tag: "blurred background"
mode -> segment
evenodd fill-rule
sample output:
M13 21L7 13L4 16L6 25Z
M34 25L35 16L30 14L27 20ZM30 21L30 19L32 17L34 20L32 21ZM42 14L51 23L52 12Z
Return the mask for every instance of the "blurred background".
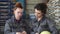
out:
M31 18L35 18L34 15L34 6L38 3L46 3L48 6L47 12L46 16L52 19L56 22L56 27L59 31L60 29L60 0L0 0L0 33L3 34L4 34L4 29L5 21L9 19L9 17L10 19L13 14L12 12L14 11L12 10L16 2L18 2L22 3L22 4L24 8L24 17L22 18L28 18L26 19L30 18L33 19Z

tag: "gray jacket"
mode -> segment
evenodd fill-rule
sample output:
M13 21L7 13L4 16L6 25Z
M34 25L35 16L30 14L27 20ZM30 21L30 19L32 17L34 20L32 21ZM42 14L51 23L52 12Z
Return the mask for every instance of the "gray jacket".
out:
M7 19L4 30L4 34L16 34L16 32L20 32L25 31L28 33L26 34L30 34L30 30L29 26L24 19L20 19L19 21L16 20L14 16L10 19L8 21Z
M55 22L52 20L44 16L39 22L35 19L32 20L30 24L33 31L31 32L35 33L38 32L39 33L43 31L50 31L51 33L52 34L58 34L57 30L55 26Z

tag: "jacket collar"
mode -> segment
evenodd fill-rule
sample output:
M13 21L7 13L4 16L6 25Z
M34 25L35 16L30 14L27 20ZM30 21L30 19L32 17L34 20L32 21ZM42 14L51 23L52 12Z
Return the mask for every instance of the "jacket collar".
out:
M14 22L18 22L22 21L22 17L19 21L17 19L16 21L14 14L11 18L13 22L14 24Z

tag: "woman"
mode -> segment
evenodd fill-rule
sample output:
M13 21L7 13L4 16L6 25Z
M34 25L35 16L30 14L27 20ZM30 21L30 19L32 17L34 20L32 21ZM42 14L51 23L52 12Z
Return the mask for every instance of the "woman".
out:
M23 19L22 18L23 12L23 8L21 4L21 3L17 2L15 5L13 14L14 12L14 15L10 18L12 19L7 20L5 25L4 34L30 34L30 30L29 26L25 20Z
M39 34L44 31L48 31L52 34L57 34L57 29L56 29L54 21L50 19L48 17L47 18L45 14L46 14L47 9L47 5L44 3L38 3L34 8L35 12L35 16L36 18L32 20L31 25L33 31L32 32L32 33L37 34Z

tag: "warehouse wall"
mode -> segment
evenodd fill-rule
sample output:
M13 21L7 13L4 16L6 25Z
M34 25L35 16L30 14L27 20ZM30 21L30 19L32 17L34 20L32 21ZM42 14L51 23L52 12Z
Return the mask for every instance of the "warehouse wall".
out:
M56 25L57 29L60 29L60 0L50 0L48 4L48 8L47 15L56 22Z

